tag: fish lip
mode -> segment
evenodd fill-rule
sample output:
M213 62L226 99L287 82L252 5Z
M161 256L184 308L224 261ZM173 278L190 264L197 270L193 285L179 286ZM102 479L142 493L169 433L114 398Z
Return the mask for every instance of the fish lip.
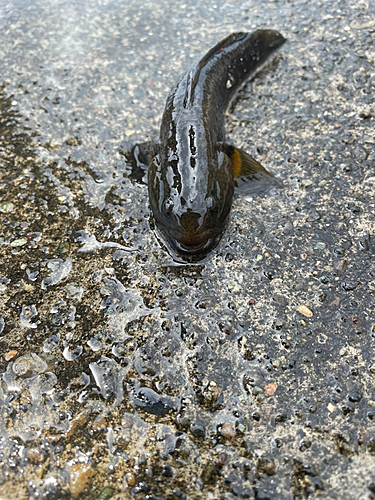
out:
M172 243L177 250L183 253L192 254L198 254L202 253L206 251L210 248L213 241L213 238L208 238L208 239L200 244L196 245L185 245L179 241L175 239L172 240Z
M198 245L187 245L181 244L177 238L169 234L168 227L160 221L156 220L154 216L152 219L153 223L152 228L160 244L164 246L173 260L180 263L185 263L194 264L201 261L218 245L225 230L228 224L229 216L228 216L220 231L212 233L212 230L206 230L209 235L205 241Z
M201 238L206 232L207 238L203 242L195 245L184 244L178 237L169 234L168 227L164 224L156 221L156 227L163 237L164 240L168 242L170 246L176 250L176 251L186 255L187 254L195 255L201 253L208 252L216 237L215 235L212 235L212 231L208 229L199 235Z

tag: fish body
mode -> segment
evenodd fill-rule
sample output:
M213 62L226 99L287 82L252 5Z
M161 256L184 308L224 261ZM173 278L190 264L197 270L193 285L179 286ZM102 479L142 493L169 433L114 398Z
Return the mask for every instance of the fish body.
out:
M155 147L151 163L148 170L148 188L150 205L157 227L171 248L186 260L190 257L201 258L217 245L227 224L234 193L236 177L253 174L260 171L268 172L245 152L225 143L225 112L235 91L266 58L285 41L281 34L272 30L258 30L253 33L233 33L220 42L178 79L168 97L161 124L159 143Z

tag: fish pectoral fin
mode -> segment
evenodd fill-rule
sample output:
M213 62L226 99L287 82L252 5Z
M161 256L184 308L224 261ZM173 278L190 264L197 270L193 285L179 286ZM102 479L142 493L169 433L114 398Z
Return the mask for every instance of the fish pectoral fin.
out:
M153 141L147 141L149 142L135 144L131 151L137 163L140 168L147 168L151 162L153 156L157 153L156 149L157 149L158 144Z
M234 176L236 180L238 178L248 177L247 178L252 177L256 178L255 174L262 172L262 173L272 177L274 176L264 168L260 163L247 153L243 150L232 145L224 143L220 143L220 147L223 152L229 157L232 163Z
M262 172L270 176L274 176L264 168L260 163L247 153L243 150L235 147L234 146L231 158L233 166L234 176L236 178L253 176L258 173Z
M275 177L269 172L257 161L251 156L243 150L235 147L235 146L224 143L220 143L220 149L231 159L234 176L234 182L237 193L248 195L259 195L267 193L273 188L279 188L279 183Z
M130 152L125 152L124 155L127 161L131 168L131 171L128 176L130 179L135 181L141 184L147 184L147 170L153 158L157 153L159 149L159 144L152 141L147 142L134 145Z

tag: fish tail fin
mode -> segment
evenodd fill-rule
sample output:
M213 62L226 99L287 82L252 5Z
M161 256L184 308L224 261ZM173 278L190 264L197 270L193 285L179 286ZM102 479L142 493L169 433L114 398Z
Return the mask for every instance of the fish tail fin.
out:
M254 32L252 36L256 39L262 41L264 45L267 49L272 51L279 47L286 42L286 40L281 33L274 30L266 29L259 29Z

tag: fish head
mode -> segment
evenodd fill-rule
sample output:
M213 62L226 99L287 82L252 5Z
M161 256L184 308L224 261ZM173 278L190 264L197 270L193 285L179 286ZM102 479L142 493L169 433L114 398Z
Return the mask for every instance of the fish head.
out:
M181 155L164 162L159 155L153 158L148 174L148 184L150 205L157 228L172 250L183 257L202 258L218 244L227 224L233 197L234 187L233 170L230 158L220 151L216 151L207 158L198 159L192 172L190 166Z

